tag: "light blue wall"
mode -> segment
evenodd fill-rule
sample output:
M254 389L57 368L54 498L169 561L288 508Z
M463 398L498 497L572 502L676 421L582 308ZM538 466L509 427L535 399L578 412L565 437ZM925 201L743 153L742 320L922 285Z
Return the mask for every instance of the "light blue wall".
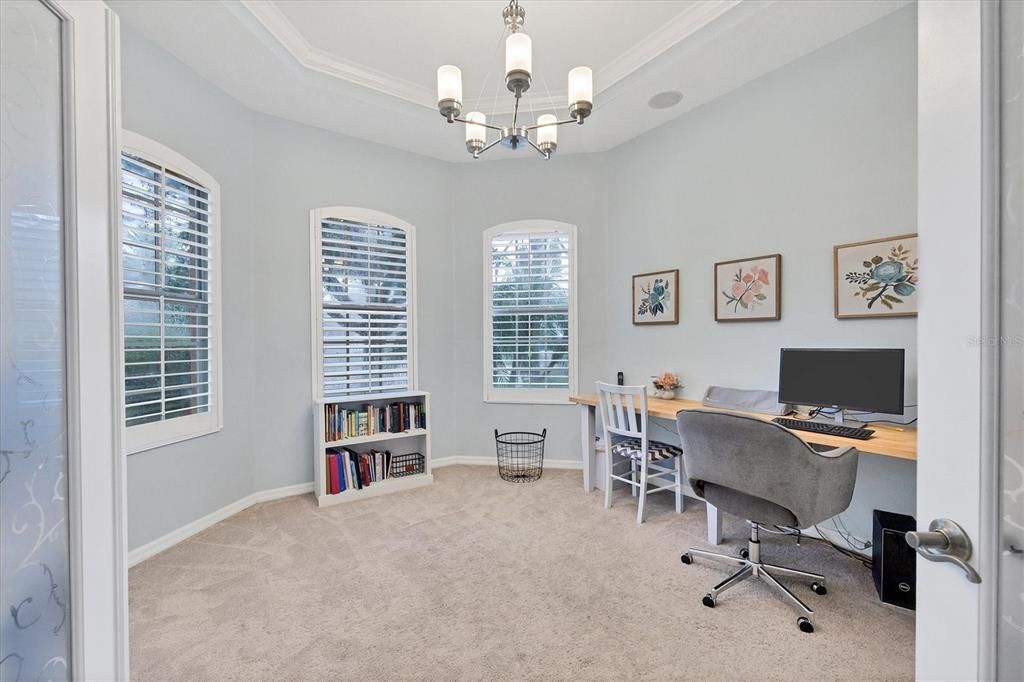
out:
M158 141L185 156L214 177L221 186L223 325L223 430L215 434L132 455L128 459L128 544L131 549L206 515L252 492L251 448L254 340L254 300L251 294L251 262L254 244L250 233L254 218L252 202L253 113L186 67L130 30L122 30L122 127Z
M169 55L125 28L123 32L123 125L178 150L215 176L223 187L225 427L222 433L129 457L129 546L134 548L251 493L312 480L308 211L320 205L356 205L391 213L418 226L419 385L434 394L434 457L458 455L493 459L493 428L549 428L548 458L579 458L577 422L574 407L485 404L482 397L482 232L495 224L532 217L559 220L579 225L579 371L581 391L622 369L630 382L643 383L655 372L670 368L683 374L686 396L699 398L707 384L774 388L780 345L893 346L908 348L908 404L915 400L915 324L913 319L838 321L832 317L832 245L916 230L916 16L911 6L607 153L465 164L449 164L247 111ZM715 324L712 313L711 264L719 260L777 252L783 253L783 316L780 322ZM869 536L871 508L914 511L914 464L866 455L853 507L843 518L858 535ZM629 287L632 273L677 267L681 269L681 324L637 329L631 325Z
M545 456L550 459L578 461L580 457L578 421L574 406L515 405L483 402L483 231L500 223L533 218L559 221L577 225L578 279L578 373L581 390L587 390L604 371L605 349L606 302L603 296L607 256L605 252L607 203L603 162L601 155L572 155L545 162L534 154L525 159L452 166L453 234L455 290L458 302L455 312L455 366L459 428L458 455L495 460L494 430L522 430L538 432L548 428Z
M254 483L256 491L312 480L311 353L309 209L327 206L357 206L386 212L413 224L416 229L419 387L432 393L432 444L436 454L454 451L457 432L452 410L452 264L448 164L264 115L255 116L254 188L257 219L250 228L256 247L253 259L256 346L253 414L258 436L253 445Z
M534 216L580 224L580 391L592 392L595 378L612 382L620 369L629 383L646 384L652 375L668 369L682 374L685 397L700 399L708 385L777 389L779 349L784 346L898 347L907 349L907 404L916 404L916 324L914 319L834 320L831 247L838 244L916 231L916 11L912 5L604 154L560 157L549 164L530 159L454 166L453 244L460 262L455 274L459 305L455 313L457 395L461 421L458 455L493 459L493 428L549 429L546 456L556 459L579 459L578 426L574 407L485 404L482 399L482 231L495 224ZM783 311L781 321L725 324L713 321L713 262L772 253L783 254ZM862 457L854 503L842 519L859 537L870 537L872 508L913 514L916 468L912 462L867 455ZM633 327L631 320L631 276L635 273L680 268L681 322L676 326ZM654 437L678 442L674 424L655 422Z
M417 230L419 373L421 387L433 393L433 446L440 452L454 452L457 433L452 415L452 262L448 164L386 147L251 112L159 48L126 27L122 31L122 126L157 140L192 160L218 180L222 189L224 428L219 433L128 456L128 504L129 548L135 548L254 492L313 480L309 224L309 209L332 205L353 205L386 212L414 224Z
M833 245L916 232L916 7L910 6L748 84L608 153L608 286L607 375L623 370L629 383L643 383L662 370L676 370L684 380L683 396L699 400L708 385L776 389L779 347L898 347L907 349L907 404L916 404L916 319L835 320L833 314ZM713 313L713 263L772 253L782 253L782 320L766 322L715 323ZM855 502L843 519L862 537L870 537L872 507L907 513L914 511L915 465L868 455L862 458ZM681 320L679 326L633 327L628 310L631 273L680 268Z
M916 20L911 6L752 82L608 153L608 208L610 261L607 297L623 312L608 315L608 368L624 370L628 382L642 382L661 370L675 370L683 376L686 397L700 399L708 384L776 389L779 347L791 345L902 347L908 349L908 403L916 403L915 319L834 320L833 312L833 245L916 231ZM715 323L713 313L713 263L772 253L782 253L782 320L775 322ZM680 268L681 324L667 327L634 327L627 312L631 273Z

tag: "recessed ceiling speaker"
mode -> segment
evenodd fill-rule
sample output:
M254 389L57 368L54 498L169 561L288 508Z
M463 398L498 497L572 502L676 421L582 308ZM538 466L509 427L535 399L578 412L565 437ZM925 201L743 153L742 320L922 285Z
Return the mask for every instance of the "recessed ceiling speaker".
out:
M660 92L649 99L648 106L654 109L666 109L675 106L681 102L683 98L683 94L675 90Z

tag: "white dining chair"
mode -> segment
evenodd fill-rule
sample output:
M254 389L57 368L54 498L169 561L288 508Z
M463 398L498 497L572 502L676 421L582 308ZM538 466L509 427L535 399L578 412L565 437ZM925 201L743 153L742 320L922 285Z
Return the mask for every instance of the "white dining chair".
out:
M678 446L648 439L648 410L645 386L621 386L597 382L597 388L606 456L605 508L611 508L613 482L619 481L630 485L634 495L639 497L637 523L643 523L646 497L650 493L675 490L676 513L683 512L683 494L682 449ZM666 460L672 460L671 466L665 466Z

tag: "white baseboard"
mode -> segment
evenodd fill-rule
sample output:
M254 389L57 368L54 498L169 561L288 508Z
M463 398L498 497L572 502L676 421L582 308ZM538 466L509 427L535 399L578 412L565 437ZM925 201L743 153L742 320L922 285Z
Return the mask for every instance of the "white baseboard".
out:
M465 456L450 456L442 458L433 458L431 462L432 468L436 468L457 465L491 466L497 467L496 459L492 458ZM578 460L563 460L549 459L545 458L543 464L544 468L557 469L582 470L582 463Z
M254 493L245 499L252 499L248 506L258 503L264 502L310 493L314 491L314 482L310 481L305 483L296 484Z
M258 503L304 494L311 493L314 488L313 482L309 482L252 493L207 515L128 552L128 566L131 567L173 546L231 516L236 514Z
M313 481L254 493L214 511L207 515L128 552L128 566L132 567L143 561L236 514L255 504L313 492L314 488ZM432 459L431 466L435 468L456 465L496 466L496 461L491 458L464 456L452 456ZM544 459L544 467L551 469L581 470L583 465L577 460Z

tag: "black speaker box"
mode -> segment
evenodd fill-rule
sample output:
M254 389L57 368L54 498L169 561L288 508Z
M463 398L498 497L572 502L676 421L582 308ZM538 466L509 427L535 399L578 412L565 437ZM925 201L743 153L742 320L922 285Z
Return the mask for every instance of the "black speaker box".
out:
M873 516L872 571L875 587L882 602L913 610L916 605L916 551L905 542L905 533L916 529L914 517L875 509Z

